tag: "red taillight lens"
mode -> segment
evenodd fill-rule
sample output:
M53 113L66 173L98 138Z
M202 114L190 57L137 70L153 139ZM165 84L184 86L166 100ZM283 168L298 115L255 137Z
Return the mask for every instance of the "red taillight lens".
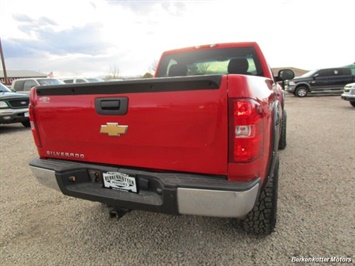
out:
M238 117L246 116L250 116L252 113L252 105L247 101L236 101L232 104L234 104L233 109L234 116L240 116Z
M30 121L32 133L35 143L37 147L41 147L42 146L39 134L38 129L36 122L35 107L34 98L35 94L35 90L36 89L32 88L30 94L30 100L29 109Z
M258 158L262 155L263 145L263 121L259 103L253 100L237 99L232 99L229 101L230 115L229 121L230 125L230 155L229 162L249 162Z

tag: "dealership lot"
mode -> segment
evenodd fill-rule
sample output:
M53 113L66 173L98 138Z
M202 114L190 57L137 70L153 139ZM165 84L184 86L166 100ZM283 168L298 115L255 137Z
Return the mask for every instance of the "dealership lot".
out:
M252 237L235 227L235 222L230 219L190 216L172 216L139 211L131 211L120 220L110 219L106 208L97 203L66 197L59 193L39 185L32 175L27 163L37 155L30 130L20 124L0 125L0 152L1 156L0 183L0 261L2 265L151 265L163 264L198 265L204 264L219 265L286 265L299 258L334 258L355 260L354 234L355 230L354 184L355 174L355 108L338 96L315 96L299 98L287 93L286 108L288 112L288 147L280 153L281 162L279 188L278 221L275 232L267 237Z

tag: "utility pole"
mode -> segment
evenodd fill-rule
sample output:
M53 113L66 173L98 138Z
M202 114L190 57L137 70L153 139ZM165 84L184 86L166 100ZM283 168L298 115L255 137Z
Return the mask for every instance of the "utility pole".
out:
M1 37L0 39L0 52L2 64L3 73L4 77L4 83L7 84L8 84L7 75L6 69L4 56L2 47L1 42Z

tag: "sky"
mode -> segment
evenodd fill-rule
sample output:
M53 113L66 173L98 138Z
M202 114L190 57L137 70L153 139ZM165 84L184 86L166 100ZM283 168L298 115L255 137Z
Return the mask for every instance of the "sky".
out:
M216 43L254 41L260 45L271 67L294 67L308 70L347 65L355 62L355 0L233 0L212 0L208 1L194 0L165 1L161 0L59 0L0 0L0 36L7 70L31 70L47 73L53 72L54 76L89 76L108 75L117 68L120 76L136 76L151 72L163 51L182 47Z

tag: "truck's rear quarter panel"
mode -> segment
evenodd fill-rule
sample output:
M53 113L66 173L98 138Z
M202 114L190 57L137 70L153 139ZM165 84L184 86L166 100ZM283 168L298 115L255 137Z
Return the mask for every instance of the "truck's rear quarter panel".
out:
M201 87L193 90L186 90L179 88L164 92L159 91L159 98L156 92L133 91L132 93L118 93L125 83L117 83L117 93L112 86L103 83L97 84L96 92L105 91L105 86L110 86L112 93L106 94L85 92L85 90L91 91L89 87L73 87L78 92L70 95L48 95L48 90L43 89L41 94L36 97L35 113L42 144L39 151L41 157L58 158L98 163L163 170L225 175L227 171L228 149L228 127L227 122L228 118L226 82L225 77L215 89ZM128 109L125 115L100 115L95 108L95 98L119 98L128 97ZM100 133L100 128L108 123L117 123L122 126L128 126L126 133L119 136L110 136L105 133ZM74 153L74 157L69 156Z

